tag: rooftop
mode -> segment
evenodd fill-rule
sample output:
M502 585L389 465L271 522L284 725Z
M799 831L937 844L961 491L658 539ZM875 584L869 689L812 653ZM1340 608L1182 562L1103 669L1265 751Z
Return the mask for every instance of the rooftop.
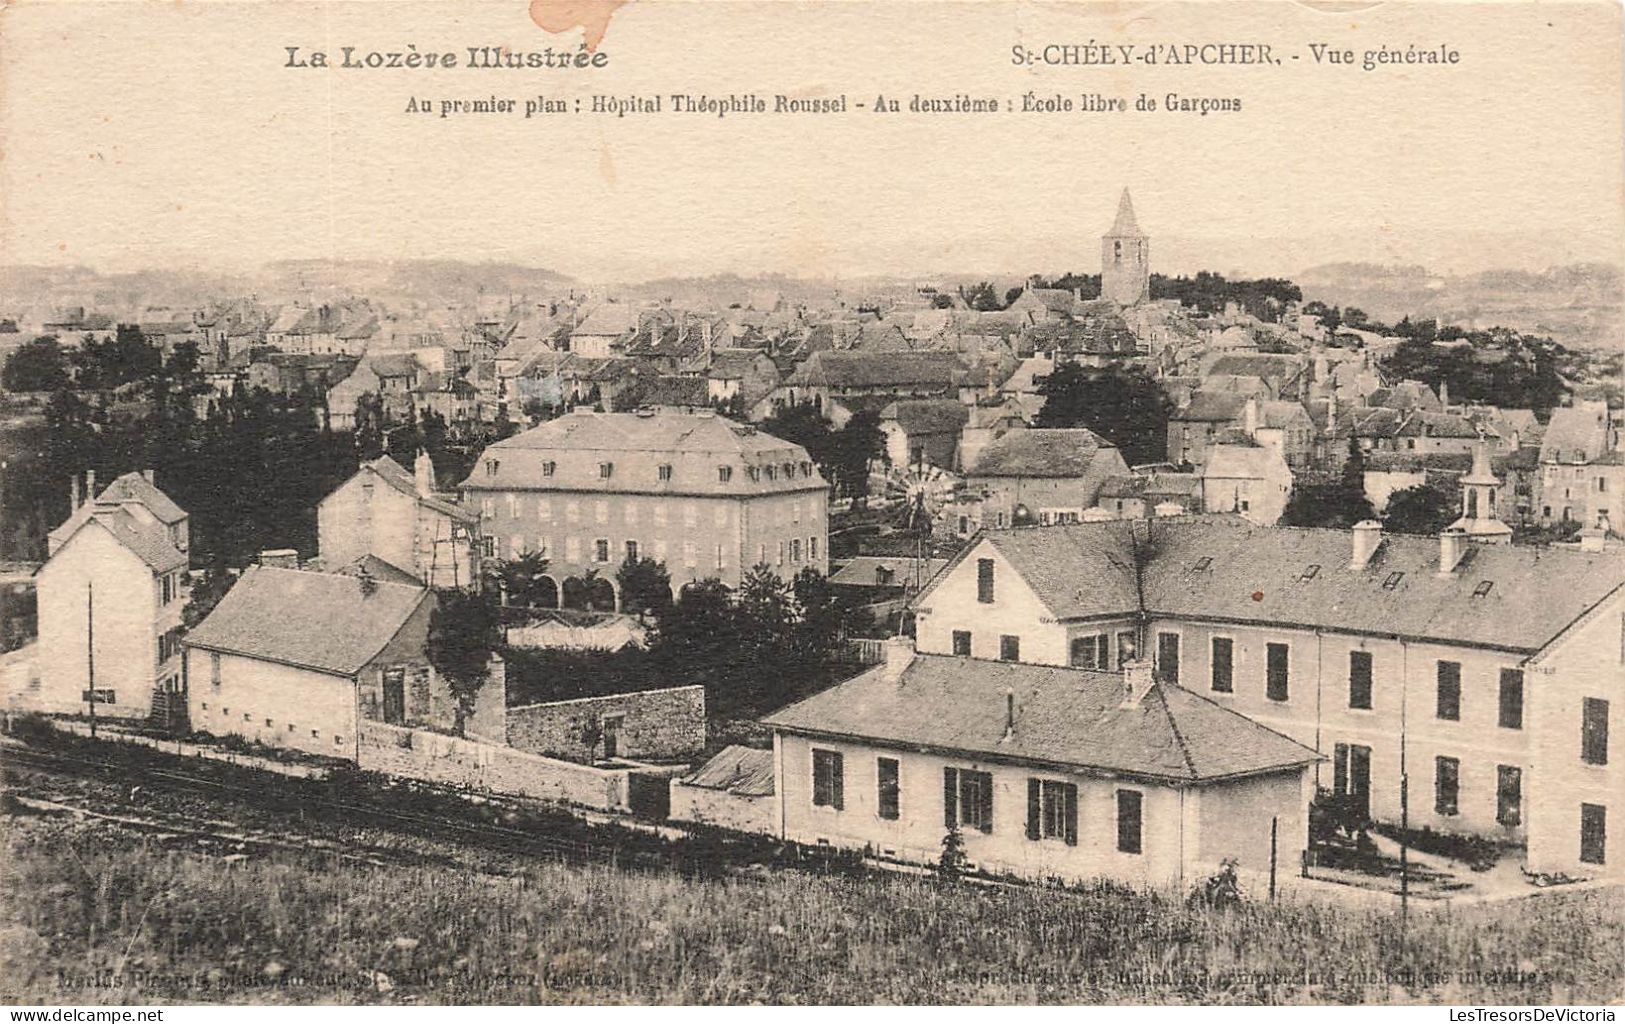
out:
M915 655L895 680L884 665L766 717L765 724L783 731L858 737L884 744L897 744L1185 783L1197 783L1300 766L1320 760L1315 751L1183 688L1153 685L1140 700L1124 706L1124 675L1117 673L935 655ZM1013 725L1007 709L1010 694L1014 702Z

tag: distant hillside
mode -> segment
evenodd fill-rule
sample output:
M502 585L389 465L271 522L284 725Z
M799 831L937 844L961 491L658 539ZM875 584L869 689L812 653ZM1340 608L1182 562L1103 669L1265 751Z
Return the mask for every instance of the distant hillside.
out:
M551 270L503 262L478 263L450 260L361 261L357 260L288 260L264 265L256 279L266 293L344 293L374 297L384 301L397 296L419 301L432 299L448 301L473 299L481 295L498 296L551 295L570 288L574 279Z
M1435 274L1420 266L1388 266L1366 263L1337 263L1313 267L1293 276L1308 300L1318 300L1329 305L1358 307L1377 320L1392 322L1404 317L1429 318L1471 329L1504 326L1530 333L1547 334L1567 346L1597 350L1617 350L1625 339L1625 276L1617 266L1599 263L1558 266L1539 273L1503 269L1459 276Z

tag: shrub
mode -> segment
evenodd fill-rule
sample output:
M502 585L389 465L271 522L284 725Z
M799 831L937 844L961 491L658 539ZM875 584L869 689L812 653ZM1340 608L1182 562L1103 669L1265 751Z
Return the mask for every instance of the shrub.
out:
M1232 857L1222 860L1219 870L1191 892L1190 902L1218 909L1224 909L1239 905L1243 898L1237 873L1237 863Z

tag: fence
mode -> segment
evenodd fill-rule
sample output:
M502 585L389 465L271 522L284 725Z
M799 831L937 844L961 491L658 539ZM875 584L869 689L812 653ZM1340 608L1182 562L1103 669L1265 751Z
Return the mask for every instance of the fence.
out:
M526 753L509 747L367 721L361 724L358 740L358 764L362 769L442 784L572 804L602 810L628 809L626 770L606 770Z

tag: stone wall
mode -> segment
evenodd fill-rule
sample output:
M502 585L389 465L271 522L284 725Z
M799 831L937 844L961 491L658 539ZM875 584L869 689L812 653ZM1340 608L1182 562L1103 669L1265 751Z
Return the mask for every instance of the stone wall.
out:
M574 761L588 762L605 757L603 735L605 719L620 716L615 755L620 758L655 761L683 759L701 751L706 741L705 698L702 686L689 686L521 706L507 709L506 742L518 750Z
M626 810L626 771L609 771L538 756L502 746L365 721L360 724L357 746L357 762L362 769L437 783L511 795L562 802L603 810Z

